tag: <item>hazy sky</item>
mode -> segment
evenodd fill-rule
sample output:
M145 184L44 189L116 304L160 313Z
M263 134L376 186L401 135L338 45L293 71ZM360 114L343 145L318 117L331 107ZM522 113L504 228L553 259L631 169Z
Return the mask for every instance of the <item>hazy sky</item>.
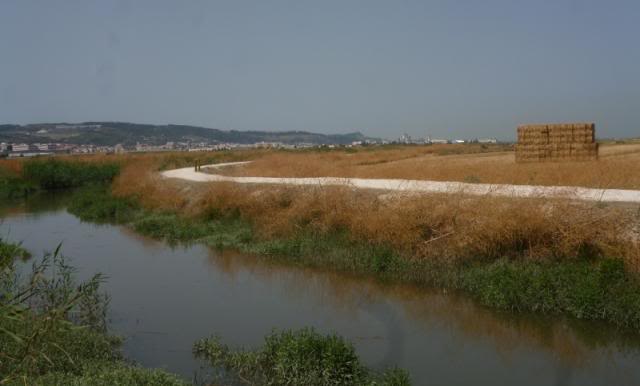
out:
M395 137L404 132L417 136L485 137L513 138L517 123L557 121L596 121L599 136L640 136L640 1L542 0L427 1L377 0L133 1L57 1L1 0L0 5L0 123L102 120L191 124L221 128L282 130L299 129L329 133L357 130L372 136Z

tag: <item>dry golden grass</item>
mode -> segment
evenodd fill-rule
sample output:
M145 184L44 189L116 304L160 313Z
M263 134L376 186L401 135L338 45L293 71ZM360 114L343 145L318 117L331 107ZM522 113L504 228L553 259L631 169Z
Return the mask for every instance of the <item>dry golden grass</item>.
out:
M622 257L632 269L639 269L640 247L631 230L638 225L638 213L626 207L596 205L558 200L528 199L510 199L490 197L470 197L458 195L391 195L377 192L339 187L251 186L228 183L196 184L158 178L154 164L157 160L151 160L128 163L113 185L113 193L120 196L136 196L148 208L174 210L189 216L237 214L253 223L259 236L265 239L293 236L299 232L310 232L321 234L344 232L354 239L380 245L389 245L406 256L412 258L450 261L473 260L490 260L504 257L534 259L577 259L596 255Z
M635 267L638 252L637 245L630 242L628 230L637 219L627 210L620 208L602 208L563 201L550 202L543 200L511 200L487 197L477 198L444 195L410 196L390 199L370 192L354 191L343 188L268 188L263 190L241 186L213 184L202 196L200 211L235 211L252 220L263 237L286 237L302 229L321 234L344 230L354 238L372 243L391 245L408 256L419 258L454 260L463 259L493 259L508 256L534 259L575 258L596 253L608 256L628 256Z
M160 175L156 172L159 160L155 157L141 157L132 162L128 162L123 168L119 176L114 182L112 188L119 196L135 197L144 202L145 206L151 209L180 210L186 203L188 197L182 192L176 184L165 184Z
M235 167L223 172L230 175L282 177L318 177L322 176L339 177L383 178L516 184L579 186L601 188L640 189L640 144L623 145L602 145L600 153L600 159L596 161L516 164L513 151L472 153L479 150L505 150L501 148L489 146L485 149L475 145L449 145L421 146L358 152L299 153L287 152L265 153L250 164ZM469 154L455 154L465 152Z
M6 174L13 175L19 175L22 170L22 161L15 159L9 159L5 160L0 160L0 175Z

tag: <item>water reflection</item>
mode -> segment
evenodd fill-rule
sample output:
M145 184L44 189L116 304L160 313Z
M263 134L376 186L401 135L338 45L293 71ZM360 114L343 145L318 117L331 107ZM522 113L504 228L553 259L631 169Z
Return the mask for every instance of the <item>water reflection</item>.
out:
M640 338L638 334L618 330L604 323L579 321L537 315L500 312L479 305L465 296L412 286L396 284L385 284L366 278L348 275L331 271L297 267L293 269L284 265L263 260L256 256L251 256L230 251L211 251L208 260L215 270L224 272L232 278L247 271L259 279L286 283L288 297L313 296L322 302L330 302L334 309L353 314L357 310L364 310L382 322L387 328L387 337L397 339L400 347L403 337L396 320L401 317L408 317L421 323L426 328L437 326L448 330L462 339L490 340L504 360L508 362L514 351L524 348L535 348L551 352L563 365L575 367L587 366L593 358L613 360L612 353L639 354ZM398 315L387 303L377 303L382 297L402 305L402 315ZM395 359L400 355L390 346L388 356Z
M33 194L26 198L22 199L8 199L0 201L0 218L14 216L28 213L33 216L36 216L63 209L67 206L72 196L72 191L66 190L44 193L44 192Z

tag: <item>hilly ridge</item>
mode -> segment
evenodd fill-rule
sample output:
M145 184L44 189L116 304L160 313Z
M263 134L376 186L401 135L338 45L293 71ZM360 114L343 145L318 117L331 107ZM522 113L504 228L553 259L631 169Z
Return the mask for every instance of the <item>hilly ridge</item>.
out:
M15 143L40 143L53 142L75 144L79 145L88 144L111 146L118 144L129 146L139 143L159 145L169 142L194 142L250 144L260 142L281 142L287 144L303 143L322 144L346 144L357 141L369 139L359 132L340 134L324 134L301 131L282 131L278 132L225 130L195 126L169 124L163 125L143 124L124 122L83 122L74 124L62 123L49 123L22 125L5 124L0 126L0 142Z

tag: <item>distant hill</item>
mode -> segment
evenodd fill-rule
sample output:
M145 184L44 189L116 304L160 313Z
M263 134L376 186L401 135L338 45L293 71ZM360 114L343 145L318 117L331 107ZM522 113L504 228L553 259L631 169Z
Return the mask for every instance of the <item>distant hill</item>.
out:
M348 144L354 141L361 141L368 138L358 132L328 135L301 131L283 131L279 132L223 130L203 127L183 125L161 125L141 124L122 122L84 122L75 124L61 123L53 123L22 125L0 125L0 142L15 143L45 143L50 142L74 144L91 144L105 146L112 146L118 144L129 146L139 143L159 145L169 142L195 142L252 144L258 142L281 142L287 144L301 143L324 144Z

